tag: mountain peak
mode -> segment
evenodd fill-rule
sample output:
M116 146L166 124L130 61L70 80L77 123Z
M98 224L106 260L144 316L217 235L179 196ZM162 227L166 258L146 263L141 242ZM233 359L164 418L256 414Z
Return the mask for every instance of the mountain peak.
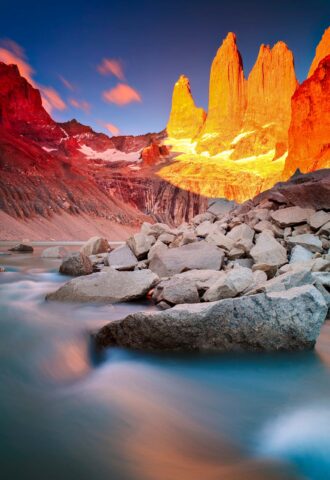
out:
M322 37L316 49L314 58L311 65L307 78L308 78L314 73L318 66L321 60L330 54L330 27L328 27L324 32Z

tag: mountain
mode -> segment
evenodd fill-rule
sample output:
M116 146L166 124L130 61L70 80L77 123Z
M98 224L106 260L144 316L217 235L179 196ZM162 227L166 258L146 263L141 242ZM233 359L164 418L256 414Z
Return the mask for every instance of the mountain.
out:
M317 68L312 75L299 86L292 98L292 116L289 131L289 153L285 165L285 176L293 174L298 167L301 172L309 172L323 168L330 168L330 54L319 63Z
M242 59L237 47L235 34L230 32L224 40L217 53L212 63L210 74L208 114L203 128L198 137L198 153L206 150L212 153L217 153L221 148L225 149L228 141L233 139L242 126L246 104L246 83L244 76Z
M37 219L47 220L49 227L49 238L53 237L52 230L52 221L60 224L65 215L75 216L73 224L77 225L76 231L58 233L60 239L69 238L84 239L86 235L78 220L84 221L84 225L94 223L103 233L116 230L119 236L128 229L134 229L144 221L162 220L171 223L175 220L187 220L204 208L206 200L191 192L184 192L159 177L156 172L160 165L171 160L167 148L161 145L166 133L131 136L109 137L73 120L65 123L56 123L43 107L40 92L21 76L16 65L0 64L0 205L1 238L9 238L27 231L27 225L33 225L29 234L33 238L38 238ZM150 145L159 150L157 154L150 154ZM9 224L14 225L12 234L9 228Z
M325 31L316 49L315 55L310 68L307 78L308 78L313 75L313 74L317 68L321 60L330 54L330 27L328 27Z
M167 131L168 135L178 138L194 138L200 131L205 121L206 115L205 111L201 108L196 107L195 103L192 96L189 79L182 74L175 84L173 91L171 112L167 126Z

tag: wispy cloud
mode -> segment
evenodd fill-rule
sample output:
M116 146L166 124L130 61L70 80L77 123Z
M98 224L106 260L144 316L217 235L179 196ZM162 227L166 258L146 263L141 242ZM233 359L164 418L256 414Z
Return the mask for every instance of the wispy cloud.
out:
M61 75L59 75L59 78L62 83L66 88L72 92L76 89L74 85L64 77Z
M55 89L51 87L46 87L38 84L34 79L35 72L32 66L28 62L23 48L15 42L9 39L0 40L0 61L1 61L7 64L16 64L22 76L28 80L31 85L40 90L44 107L50 114L53 109L62 110L66 109L66 104Z
M104 126L111 134L115 136L119 134L120 132L119 128L115 125L111 123L105 123Z
M122 62L120 60L104 58L101 63L102 64L98 65L97 70L103 75L112 75L116 77L120 80L124 80L125 78Z
M86 113L90 113L91 107L90 103L84 100L79 100L72 98L70 98L69 101L70 105L77 109L79 109L85 112Z
M103 92L103 99L108 102L113 103L120 106L123 106L133 102L141 102L142 100L141 95L132 87L126 84L118 83L116 87Z

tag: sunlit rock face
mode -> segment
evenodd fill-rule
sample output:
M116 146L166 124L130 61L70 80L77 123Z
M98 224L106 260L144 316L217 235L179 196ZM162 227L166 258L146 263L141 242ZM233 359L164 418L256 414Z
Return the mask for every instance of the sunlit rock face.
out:
M320 42L319 43L316 49L315 56L312 63L308 74L308 78L313 75L313 74L317 68L321 60L327 56L330 55L330 27L328 27L325 31Z
M167 132L169 136L177 138L194 138L200 131L205 121L206 115L205 111L201 108L196 107L191 91L189 80L186 76L181 75L174 87L172 99L172 106L167 128Z
M330 58L330 54L320 62L318 67L312 75L304 82L299 87L292 98L292 117L289 132L289 152L285 166L284 175L287 176L294 173L298 167L304 173L313 171L322 168L330 168Z
M197 151L200 152L206 150L212 154L218 153L221 150L225 150L230 142L242 127L246 105L246 82L244 77L242 60L236 44L236 38L235 34L230 32L227 36L218 50L212 64L210 73L208 113L206 121L198 139Z

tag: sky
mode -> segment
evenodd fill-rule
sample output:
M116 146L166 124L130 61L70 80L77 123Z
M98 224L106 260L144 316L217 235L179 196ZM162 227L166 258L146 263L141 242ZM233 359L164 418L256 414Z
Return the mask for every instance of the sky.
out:
M273 45L278 40L285 41L294 54L297 78L301 82L305 79L317 45L324 31L330 24L330 0L279 0L273 1L223 0L167 0L116 1L90 0L56 0L56 2L27 0L0 1L0 59L20 63L20 68L32 83L41 90L45 107L58 122L75 118L99 131L114 134L139 134L163 130L166 125L170 109L173 86L180 74L188 75L196 104L207 109L209 73L212 60L223 39L230 30L236 33L238 46L242 56L246 78L254 63L261 43Z

